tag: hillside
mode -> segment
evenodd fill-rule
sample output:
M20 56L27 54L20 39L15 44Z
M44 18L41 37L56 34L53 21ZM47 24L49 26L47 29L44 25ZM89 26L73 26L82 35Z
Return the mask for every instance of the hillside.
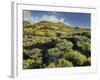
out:
M66 67L83 66L90 66L91 64L91 48L90 50L91 42L91 34L90 29L84 29L77 27L72 27L61 22L55 23L47 21L42 21L37 23L31 24L30 22L26 21L24 21L23 24L23 58L23 68L26 69L43 68L47 68L62 67Z
M59 35L63 36L70 35L83 32L87 32L90 30L83 29L79 28L81 29L74 28L69 26L70 25L65 25L65 24L60 22L56 23L46 21L43 21L36 23L32 25L30 27L29 23L26 25L29 25L29 26L25 27L24 30L29 34L35 35L38 36L55 36ZM30 31L29 33L28 31L29 29ZM28 27L28 30L27 29Z

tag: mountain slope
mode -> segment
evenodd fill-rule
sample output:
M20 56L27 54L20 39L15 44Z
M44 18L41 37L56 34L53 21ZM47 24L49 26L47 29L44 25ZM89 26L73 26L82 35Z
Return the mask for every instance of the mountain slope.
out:
M56 36L58 35L59 37L60 35L63 36L72 35L76 33L79 33L86 32L86 29L77 28L79 29L75 28L74 28L69 25L67 25L61 22L55 23L47 21L43 21L36 23L30 26L30 25L24 28L24 30L27 34L31 34L37 36L35 35L40 36L53 36L51 37ZM89 31L88 29L87 31Z

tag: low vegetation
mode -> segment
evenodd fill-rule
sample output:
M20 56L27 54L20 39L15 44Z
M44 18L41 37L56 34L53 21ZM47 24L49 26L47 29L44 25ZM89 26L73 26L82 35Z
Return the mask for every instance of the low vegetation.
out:
M91 34L90 29L84 29L77 27L75 27L75 28L60 22L56 23L46 21L42 21L34 24L29 23L31 22L25 21L23 23L23 69L30 69L47 68L51 68L68 67L86 66L90 66L91 64Z

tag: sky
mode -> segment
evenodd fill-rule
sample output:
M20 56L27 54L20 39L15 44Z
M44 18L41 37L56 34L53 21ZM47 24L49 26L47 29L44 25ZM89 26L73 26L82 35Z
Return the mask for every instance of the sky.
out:
M45 11L41 11L27 10L23 10L23 20L25 20L31 22L32 24L42 21L48 21L57 23L58 22L62 22L73 27L88 28L92 27L91 26L91 14L89 13L82 13L68 12L59 12Z

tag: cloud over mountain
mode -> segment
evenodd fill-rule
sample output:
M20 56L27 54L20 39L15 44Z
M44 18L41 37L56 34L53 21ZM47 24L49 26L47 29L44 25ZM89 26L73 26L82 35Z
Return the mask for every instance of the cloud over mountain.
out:
M32 16L32 15L31 11L24 11L23 19L32 23L36 23L42 21L48 21L57 23L58 22L62 22L67 24L69 23L64 22L65 18L59 18L55 15L51 14L53 15L49 15L45 14L40 17L36 16Z

